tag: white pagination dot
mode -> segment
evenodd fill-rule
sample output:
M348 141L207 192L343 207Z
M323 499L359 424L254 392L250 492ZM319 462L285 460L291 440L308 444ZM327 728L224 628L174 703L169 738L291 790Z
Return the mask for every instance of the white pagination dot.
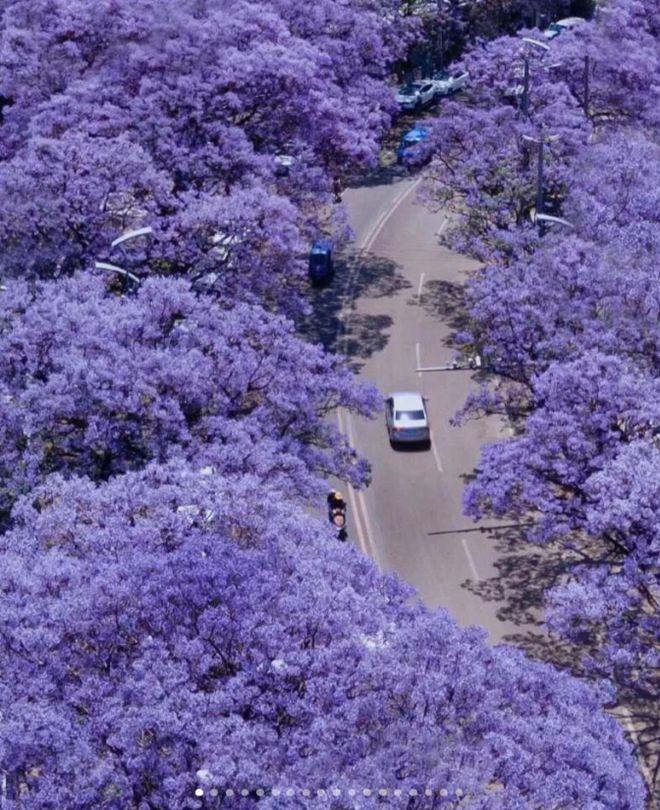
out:
M383 796L387 796L388 794L388 790L384 788L380 788L378 791L378 795Z
M211 788L211 789L209 792L212 797L217 797L219 794L219 790L216 788Z
M339 797L341 794L341 790L337 788L333 788L335 789L332 789L332 795L335 797Z
M428 797L433 795L433 791L432 790L427 788L424 793Z
M264 796L265 795L265 791L261 788L258 788L256 791L256 795L260 797Z
M418 791L414 788L411 788L409 791L409 795L412 796L416 796L418 795Z
M271 795L274 796L280 796L281 794L281 792L279 788L273 788L271 791Z
M199 797L203 797L204 795L204 790L201 788L197 788L195 791L195 796Z

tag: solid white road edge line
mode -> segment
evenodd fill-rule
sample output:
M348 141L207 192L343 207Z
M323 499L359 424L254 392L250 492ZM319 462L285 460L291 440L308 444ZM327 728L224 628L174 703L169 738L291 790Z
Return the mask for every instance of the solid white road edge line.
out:
M420 343L415 343L416 366L417 369L421 368ZM418 378L422 377L422 371L417 371Z
M439 456L436 446L435 439L433 435L431 435L431 448L432 452L437 468L440 473L444 472Z
M421 182L424 177L420 176L410 185L410 187L398 195L394 200L391 207L380 216L372 230L362 244L362 249L366 250L370 250L375 241L388 220L395 212L399 206L416 188Z
M366 502L363 491L359 490L353 490L359 502L361 509L360 518L364 525L365 552L371 557L376 564L380 567L380 563L375 542L372 541L373 535L371 528ZM351 446L355 446L355 440L353 429L351 415L347 411L346 419L349 441Z
M350 483L347 482L348 493L353 513L353 521L357 536L358 546L365 555L369 556L369 544L363 528L355 490ZM344 433L348 433L350 442L350 434L344 425L344 420L342 410L337 410L337 417L340 430ZM348 420L348 413L346 417Z

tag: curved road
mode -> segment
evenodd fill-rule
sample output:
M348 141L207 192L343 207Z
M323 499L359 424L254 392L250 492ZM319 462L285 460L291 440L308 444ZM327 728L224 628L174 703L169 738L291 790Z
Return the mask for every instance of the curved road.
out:
M470 371L418 373L417 368L450 362L453 354L446 342L460 315L460 288L466 273L477 264L439 245L437 232L446 226L444 214L432 214L415 202L420 178L395 176L392 181L347 190L344 199L356 237L355 245L363 256L344 267L343 336L339 346L355 364L361 377L376 384L384 394L396 390L417 390L427 396L432 430L432 450L392 450L382 416L374 422L341 413L338 419L357 450L371 461L373 473L372 485L363 492L349 491L352 540L385 571L393 570L415 587L428 607L445 606L462 625L479 624L486 628L492 642L521 629L496 618L497 603L475 595L473 586L496 575L497 552L488 533L473 531L475 524L462 514L463 478L474 469L482 442L498 437L502 428L496 419L473 421L458 429L448 423L476 384Z

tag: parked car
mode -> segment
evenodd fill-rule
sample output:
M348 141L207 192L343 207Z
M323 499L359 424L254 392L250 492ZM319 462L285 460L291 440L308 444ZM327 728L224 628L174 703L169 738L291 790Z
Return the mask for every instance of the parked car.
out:
M396 151L397 161L400 163L407 159L414 158L418 151L417 146L428 137L428 132L424 127L416 126L404 134Z
M585 19L578 17L568 17L570 18L565 18L552 23L550 25L543 33L544 37L549 40L554 38L565 30L572 29L584 23Z
M446 96L462 90L469 83L469 72L462 70L455 70L451 71L443 70L434 74L432 78L435 88L436 96Z
M434 81L428 80L415 81L401 88L397 93L395 99L399 106L405 110L414 110L428 105L432 103L435 97L435 86Z
M430 445L431 439L430 428L425 399L421 394L414 392L397 392L389 395L385 401L386 423L390 441L393 445L399 443L417 443Z
M322 239L315 242L312 247L309 258L309 275L313 284L318 285L328 284L332 279L334 275L334 266L332 252L332 244L330 240Z

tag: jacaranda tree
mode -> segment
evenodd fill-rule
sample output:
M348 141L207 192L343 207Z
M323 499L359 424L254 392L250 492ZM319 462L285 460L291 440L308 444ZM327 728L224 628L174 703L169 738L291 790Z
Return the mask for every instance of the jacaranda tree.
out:
M658 669L660 540L651 523L657 488L654 476L659 460L660 286L658 282L658 169L656 84L658 16L654 5L624 1L606 4L595 21L552 39L549 52L527 43L530 74L527 116L520 97L520 62L505 63L526 44L508 37L477 48L465 59L479 79L472 106L456 102L436 124L430 199L455 201L460 215L454 241L483 259L483 266L469 280L466 299L471 321L456 340L482 355L487 370L496 374L468 401L461 418L498 410L509 418L515 436L484 448L475 480L466 489L466 508L475 518L490 514L526 521L532 542L559 544L565 551L569 575L546 595L549 628L583 647L587 670L612 677L628 700L658 701ZM542 237L523 212L535 203L534 163L524 164L524 147L514 162L513 134L522 131L532 137L560 134L559 139L546 147L546 200L554 184L565 224L548 225Z
M377 568L258 477L235 478L181 471L175 464L127 474L99 487L86 480L52 477L20 502L15 511L15 528L0 539L3 580L0 674L3 696L3 722L0 728L0 767L9 777L14 808L33 810L65 806L72 810L204 807L194 796L196 788L220 790L224 807L299 808L302 790L328 792L319 805L341 810L356 806L348 791L358 790L362 807L382 807L381 789L389 790L388 807L437 808L456 805L503 810L521 807L599 807L605 810L642 810L644 791L629 748L615 722L599 709L609 692L588 687L547 665L535 664L513 649L489 649L481 630L459 630L443 610L431 615L409 601L409 589ZM272 797L272 788L296 790L296 797ZM237 791L235 799L224 799L226 789ZM404 790L404 799L394 799L393 789Z

